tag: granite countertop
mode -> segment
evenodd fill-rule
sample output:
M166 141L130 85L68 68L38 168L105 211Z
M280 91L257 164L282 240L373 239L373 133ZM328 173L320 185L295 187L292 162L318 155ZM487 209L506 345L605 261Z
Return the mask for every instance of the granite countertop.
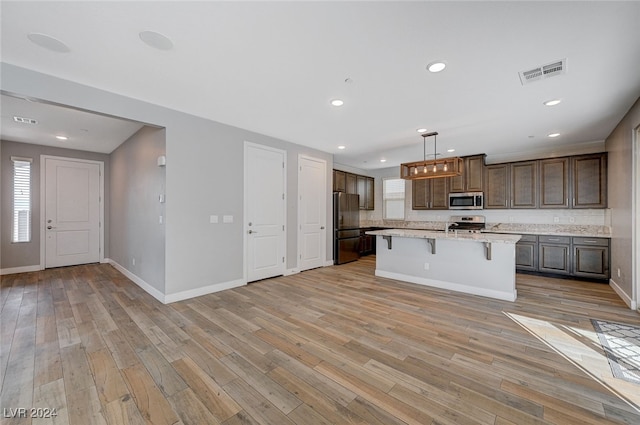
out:
M395 228L391 229L387 229L367 232L368 235L391 236L407 238L440 239L461 240L459 241L481 242L496 243L515 244L521 238L520 235L510 234L488 233L457 233L453 231L446 232L442 231L423 230L413 229L402 229Z
M588 237L594 237L611 238L611 231L610 226L588 225L546 224L493 223L487 223L486 228L482 233L511 234L523 234L546 235ZM390 229L409 229L439 231L445 230L446 223L441 221L409 221L387 220L367 220L362 222L360 228L367 228L374 227Z

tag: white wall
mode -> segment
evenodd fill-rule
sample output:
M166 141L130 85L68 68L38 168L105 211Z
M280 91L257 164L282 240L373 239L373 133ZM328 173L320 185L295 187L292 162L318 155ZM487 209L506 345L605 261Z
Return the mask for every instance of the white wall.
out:
M145 126L127 140L111 153L111 179L109 196L111 207L109 211L110 221L110 259L161 293L165 292L165 225L158 219L165 216L165 204L159 202L159 195L165 193L165 168L157 165L157 157L165 154L165 130Z

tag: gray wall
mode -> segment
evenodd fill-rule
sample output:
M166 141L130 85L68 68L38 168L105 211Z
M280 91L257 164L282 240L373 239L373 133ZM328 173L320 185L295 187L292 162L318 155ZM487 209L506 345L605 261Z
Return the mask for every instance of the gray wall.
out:
M101 90L8 64L1 63L2 89L9 92L83 109L121 117L166 128L166 244L165 295L243 279L243 189L243 152L244 140L287 150L288 171L287 176L288 203L287 208L287 269L297 266L297 155L302 154L326 160L328 171L333 167L333 155L291 143ZM234 224L208 224L211 214L234 216ZM327 218L331 221L331 173L327 172ZM331 232L327 232L327 260L332 258ZM188 190L196 183L197 190Z
M165 168L157 166L157 158L165 153L165 130L145 126L111 153L110 207L110 258L123 267L127 269L162 293L165 289L165 225L160 223L159 216L165 217L165 204L159 202L159 196L165 192Z
M633 166L633 135L634 129L640 126L640 98L633 106L606 140L606 149L608 153L608 204L611 211L612 232L611 251L611 272L612 280L632 299L633 290L632 273L632 254L633 214L632 205L634 185L632 172ZM617 269L620 269L620 277L617 276ZM636 180L635 185L640 184Z
M0 191L1 208L0 225L3 230L0 245L0 269L40 265L40 155L47 155L98 161L104 162L105 208L105 238L104 245L106 258L109 254L109 200L107 195L109 190L109 155L96 153L31 144L13 142L9 141L0 141L1 146L0 167L2 175ZM11 161L12 156L32 158L32 237L30 242L20 243L11 243L12 213L13 167Z

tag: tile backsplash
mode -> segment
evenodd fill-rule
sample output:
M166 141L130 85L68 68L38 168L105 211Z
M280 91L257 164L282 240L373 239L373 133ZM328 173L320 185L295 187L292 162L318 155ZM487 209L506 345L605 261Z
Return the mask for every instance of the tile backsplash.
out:
M611 214L609 209L560 209L556 210L546 209L513 209L495 210L491 209L485 210L432 210L426 211L407 208L405 212L405 221L419 222L424 221L446 222L452 215L481 215L485 217L487 223L545 224L580 225L611 226ZM360 211L360 221L371 221L382 220L382 209L377 209L372 211Z

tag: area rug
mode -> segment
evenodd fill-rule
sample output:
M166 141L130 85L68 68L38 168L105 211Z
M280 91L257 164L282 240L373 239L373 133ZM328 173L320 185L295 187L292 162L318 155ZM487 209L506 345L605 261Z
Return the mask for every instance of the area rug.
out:
M640 326L636 326L625 324L592 319L592 323L595 329L601 344L608 359L614 377L626 380L633 383L640 384Z

